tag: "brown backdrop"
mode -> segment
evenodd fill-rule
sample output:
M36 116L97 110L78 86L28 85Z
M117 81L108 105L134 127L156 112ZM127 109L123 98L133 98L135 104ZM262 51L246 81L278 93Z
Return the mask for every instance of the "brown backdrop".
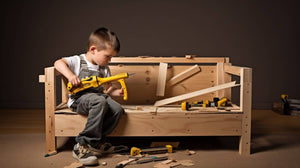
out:
M194 1L190 0L168 0L164 1L152 0L105 1L93 0L79 1L81 0L47 1L30 0L22 2L9 1L1 5L2 24L1 29L1 95L0 108L44 108L44 97L43 85L38 83L38 75L43 73L43 68L47 66L53 66L54 61L62 57L84 52L88 35L91 31L100 26L108 27L117 33L121 42L121 51L118 55L129 56L151 55L156 56L183 56L187 54L195 54L201 56L229 56L234 65L253 67L253 108L271 108L272 102L280 100L280 94L284 93L293 98L300 99L299 58L299 13L297 1L288 0L284 1L277 0L273 1L265 0L231 0L227 1L219 0Z

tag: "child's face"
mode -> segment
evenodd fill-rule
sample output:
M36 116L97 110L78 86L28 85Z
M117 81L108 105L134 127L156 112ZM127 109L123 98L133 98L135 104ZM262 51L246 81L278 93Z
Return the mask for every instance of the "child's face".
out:
M111 60L111 58L117 54L113 49L109 48L108 48L104 50L99 50L95 49L93 53L92 59L92 63L95 64L102 66L104 66L108 64Z

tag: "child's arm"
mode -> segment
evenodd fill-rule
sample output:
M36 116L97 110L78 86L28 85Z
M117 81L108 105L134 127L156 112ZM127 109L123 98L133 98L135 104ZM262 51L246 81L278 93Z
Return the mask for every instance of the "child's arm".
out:
M58 60L54 63L55 70L56 68L61 74L67 78L70 83L74 86L76 86L80 84L80 79L69 69L67 60L63 58Z

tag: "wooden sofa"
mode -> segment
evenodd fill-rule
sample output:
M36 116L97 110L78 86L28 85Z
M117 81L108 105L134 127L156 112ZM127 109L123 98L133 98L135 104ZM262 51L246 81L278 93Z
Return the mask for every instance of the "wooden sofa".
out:
M228 57L196 57L192 55L188 55L184 57L113 57L110 66L113 75L125 72L137 74L125 79L128 91L128 100L124 101L120 98L115 99L122 104L125 110L125 115L123 115L117 127L109 136L125 136L129 137L136 136L240 136L239 153L242 155L250 155L251 127L252 68L232 66ZM45 84L45 111L46 133L46 149L47 153L51 153L56 152L56 138L66 136L68 137L75 136L84 128L86 120L86 116L76 114L66 107L67 98L66 79L53 67L46 67L44 75L39 75L39 81ZM239 87L238 91L239 101L231 107L227 107L223 109L219 109L215 107L192 107L189 111L182 110L180 105L182 101L194 102L192 101L211 100L215 97L226 97L231 101L232 87ZM237 84L227 86L233 79L237 79ZM56 101L61 98L61 103ZM117 82L113 84L119 87Z

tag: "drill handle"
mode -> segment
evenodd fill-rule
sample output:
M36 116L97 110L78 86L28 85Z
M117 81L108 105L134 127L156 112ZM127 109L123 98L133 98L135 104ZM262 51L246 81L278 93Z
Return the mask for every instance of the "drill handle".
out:
M123 79L119 79L118 81L121 85L121 86L123 89L123 95L124 93L123 100L125 100L125 102L128 98L127 90L125 82L126 81L122 78Z

